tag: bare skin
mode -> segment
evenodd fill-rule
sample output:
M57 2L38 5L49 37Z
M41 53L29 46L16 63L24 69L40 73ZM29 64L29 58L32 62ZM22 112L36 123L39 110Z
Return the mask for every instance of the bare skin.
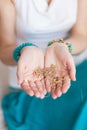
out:
M67 70L67 79L63 84L63 85L62 89L58 90L52 91L52 97L55 98L59 97L63 93L67 91L70 85L70 80L75 80L75 68L73 60L70 54L65 47L62 47L62 48L57 44L55 45L56 47L51 46L49 49L48 47L45 55L45 59L44 57L43 59L44 55L41 49L38 49L34 47L32 47L33 51L38 54L39 53L41 53L40 57L37 58L37 61L35 61L31 63L33 67L28 69L29 66L25 67L28 63L27 57L24 61L24 59L26 54L30 57L33 55L30 52L31 47L25 48L23 50L21 54L20 60L19 60L18 64L14 61L13 56L13 51L16 47L17 46L16 41L15 27L16 17L15 19L16 13L15 8L13 3L9 0L0 0L0 58L3 63L7 65L17 65L18 67L17 76L18 74L18 83L21 84L22 84L22 88L30 95L32 96L34 95L38 97L43 98L45 93L45 88L47 92L49 88L49 85L47 84L44 89L44 90L42 93L37 87L37 90L32 90L32 87L34 82L29 84L23 82L24 78L23 79L23 75L19 75L22 73L26 73L26 70L28 70L27 74L28 73L32 75L32 71L37 68L38 64L38 61L41 61L39 65L41 67L45 66L46 67L50 66L50 64L56 64L57 62L58 67L61 68L60 71L65 70L65 74ZM73 50L72 54L77 54L81 52L86 48L87 48L87 28L86 30L87 24L87 13L86 15L87 9L87 1L85 0L78 0L78 10L77 21L75 25L73 27L71 31L71 35L69 39L66 40L71 42L73 46ZM35 83L36 86L44 86L44 82L39 79L38 83ZM65 52L65 55L62 55L61 51L57 51L59 52L57 53L56 49L63 49L61 50ZM65 62L63 63L61 62L63 57L64 60L65 58ZM25 90L25 89L28 84L29 90ZM49 55L47 54L52 55L53 59L48 56ZM66 64L69 69L65 69ZM24 68L28 68L26 69L24 70ZM60 74L60 76L62 75L64 74ZM62 67L59 66L63 65L62 66ZM56 55L54 54L56 53ZM65 56L66 54L66 58ZM43 62L43 66L42 64ZM23 69L24 71L22 71ZM55 50L55 53L54 52ZM33 56L34 58L34 55ZM28 77L29 79L29 76Z
M50 4L52 0L47 0L48 5L50 5Z
M58 84L57 88L56 89L52 89L52 93L53 98L55 98L59 97L64 93L66 93L70 86L70 80L76 81L74 80L76 80L75 75L76 72L74 62L72 57L68 50L64 45L61 45L61 42L59 47L59 43L54 43L56 44L53 44L49 47L47 48L45 58L45 67L48 67L52 65L50 64L56 65L58 69L58 77L63 78L65 79L60 83L62 84ZM49 82L49 85L46 85L49 87L48 92L51 91L50 89L51 87ZM50 51L50 56L49 54Z

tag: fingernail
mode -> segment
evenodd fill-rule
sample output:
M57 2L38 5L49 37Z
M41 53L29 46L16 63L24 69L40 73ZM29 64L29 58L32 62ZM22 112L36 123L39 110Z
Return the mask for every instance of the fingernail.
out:
M30 96L34 96L33 92L31 95L30 93Z
M75 76L74 81L76 81L76 77Z
M57 97L61 97L62 94L61 94Z
M43 99L44 99L44 95L43 97L40 98Z
M44 93L46 96L47 91L45 91Z
M52 98L54 99L54 100L58 97L56 96Z
M41 95L37 92L36 91L35 95L38 99L40 96Z
M41 96L38 95L35 97L39 98Z

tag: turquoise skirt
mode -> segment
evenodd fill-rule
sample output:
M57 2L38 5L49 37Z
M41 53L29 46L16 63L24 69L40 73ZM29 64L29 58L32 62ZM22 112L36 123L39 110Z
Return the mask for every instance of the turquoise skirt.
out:
M77 71L77 81L71 83L71 86L68 92L55 100L54 101L50 95L42 100L35 97L31 97L24 92L23 91L19 92L14 92L9 94L3 98L2 102L2 106L5 120L7 124L8 128L8 130L87 130L87 87L87 60L84 61L84 62L76 67Z

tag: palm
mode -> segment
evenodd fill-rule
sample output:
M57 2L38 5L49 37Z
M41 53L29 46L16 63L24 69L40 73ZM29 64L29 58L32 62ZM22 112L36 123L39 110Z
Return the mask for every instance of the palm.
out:
M70 79L74 80L75 68L74 63L72 57L68 51L65 46L60 46L57 44L54 45L49 47L48 47L46 52L45 61L45 67L50 67L52 63L53 64L56 66L57 66L57 74L60 79L63 78L64 80L57 86L57 90L56 91L52 90L52 94L55 99L56 97L61 95L61 94L66 92L68 89L70 85Z
M21 56L18 63L18 70L17 72L19 85L20 83L22 87L29 95L36 95L36 96L39 95L40 97L40 93L38 91L38 86L42 86L42 90L43 88L42 81L39 80L43 80L43 74L41 78L40 76L39 79L36 75L35 76L33 72L38 68L43 68L44 66L44 55L41 49L34 47L26 47L22 52ZM43 98L43 93L42 96ZM32 91L32 94L31 93Z
M31 48L27 48L25 52L23 52L21 56L18 64L19 72L20 73L22 74L18 76L22 76L23 80L22 78L22 82L24 79L32 80L34 81L36 77L34 76L33 75L33 80L32 77L33 71L39 67L39 68L43 68L44 66L44 55L42 51L38 48L33 48L35 49Z

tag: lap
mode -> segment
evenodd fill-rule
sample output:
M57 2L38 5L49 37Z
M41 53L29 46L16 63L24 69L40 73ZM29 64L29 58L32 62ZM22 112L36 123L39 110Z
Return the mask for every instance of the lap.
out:
M87 114L87 112L84 110L87 110L87 86L86 79L87 65L87 61L85 61L85 62L78 66L77 67L77 80L76 82L72 82L72 84L68 92L55 100L52 99L51 96L49 96L42 100L37 98L28 96L26 93L22 92L11 93L3 99L3 105L4 115L9 128L9 130L13 129L14 130L37 130L52 130L56 129L61 130L67 129L68 130L78 130L80 124L81 129L82 128L87 128L87 124L84 122L80 123L78 123L78 121L81 122L81 121Z

